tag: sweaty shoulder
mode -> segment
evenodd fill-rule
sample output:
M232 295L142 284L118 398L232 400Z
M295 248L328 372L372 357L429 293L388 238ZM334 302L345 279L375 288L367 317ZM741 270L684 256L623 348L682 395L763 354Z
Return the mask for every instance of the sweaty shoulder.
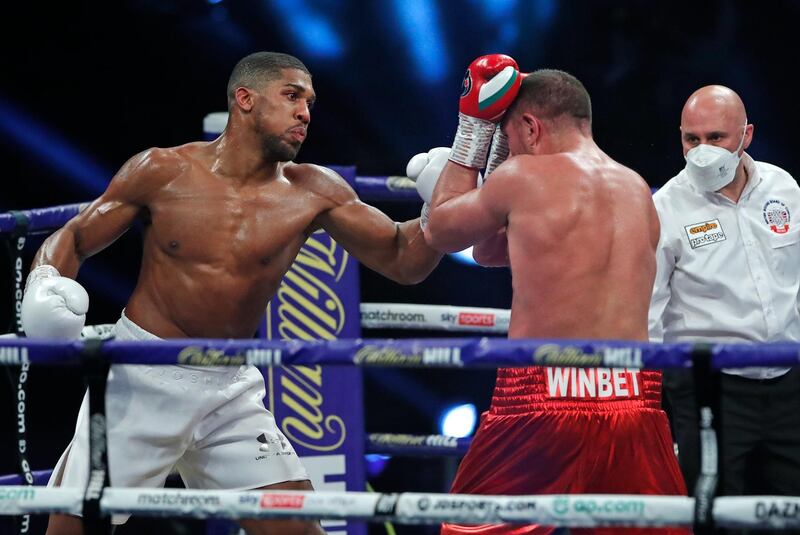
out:
M561 173L557 171L559 166L558 159L551 155L532 156L528 155L516 155L510 157L498 167L487 181L491 181L495 183L502 183L505 188L535 180L538 187L546 187L550 180Z
M652 196L652 190L644 178L635 171L623 165L611 160L612 166L610 171L611 175L619 181L619 186L629 193L639 195L650 199Z
M283 169L284 176L294 184L318 196L329 200L334 204L344 204L357 199L356 193L343 177L329 168L313 164L297 164L290 162L285 165Z
M181 153L180 148L150 148L130 158L120 169L113 178L104 195L106 199L113 199L145 205L152 201L157 192L183 173L190 167L189 160L186 155Z
M601 153L585 154L565 152L545 155L519 155L511 157L499 167L492 176L491 180L498 176L510 185L514 182L525 182L527 187L539 190L566 193L571 191L578 192L588 189L612 186L623 186L631 190L650 193L645 181L635 171L623 166Z
M509 207L523 207L527 211L563 204L558 202L571 196L576 188L571 187L579 173L574 162L562 155L514 155L503 162L487 180L488 190L495 196L501 196Z
M171 148L150 148L134 156L125 163L118 173L117 178L134 181L139 185L163 185L186 171L190 166L190 156L185 149L186 146Z

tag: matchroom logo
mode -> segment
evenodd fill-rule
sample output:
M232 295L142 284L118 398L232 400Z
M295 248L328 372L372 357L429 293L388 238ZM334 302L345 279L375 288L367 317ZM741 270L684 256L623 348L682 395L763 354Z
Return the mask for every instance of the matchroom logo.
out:
M718 219L692 224L684 227L687 234L688 240L692 249L726 240L725 234Z

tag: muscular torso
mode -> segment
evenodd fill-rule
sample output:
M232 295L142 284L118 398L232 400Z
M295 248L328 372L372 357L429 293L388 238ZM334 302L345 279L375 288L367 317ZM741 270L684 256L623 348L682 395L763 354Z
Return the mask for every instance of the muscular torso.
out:
M330 206L330 201L307 189L308 169L289 163L284 166L279 177L264 181L241 182L212 172L198 143L174 149L183 163L176 167L175 176L149 195L142 213L146 221L142 265L137 285L126 307L126 314L137 324L161 337L252 337L266 305L312 228L315 217Z
M510 212L508 227L508 246L514 289L509 337L612 339L647 340L647 315L655 272L655 249L658 238L658 225L649 189L638 175L613 161L598 149L537 158L537 174L542 172L542 158L547 158L544 168L549 175L543 180L540 176L525 176L525 170L534 157L519 157L520 191ZM530 202L530 195L538 195L537 202Z

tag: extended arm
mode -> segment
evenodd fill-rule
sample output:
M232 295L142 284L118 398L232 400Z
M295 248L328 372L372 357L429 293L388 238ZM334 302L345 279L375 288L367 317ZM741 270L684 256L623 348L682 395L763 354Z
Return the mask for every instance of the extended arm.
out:
M426 244L418 219L400 223L395 222L379 210L360 201L354 191L339 176L328 170L336 188L331 197L335 203L334 207L318 216L317 223L348 251L366 266L401 284L415 284L425 279L438 263L442 255Z
M511 185L515 180L505 169L506 165L501 165L480 189L475 189L476 171L451 162L445 168L434 190L428 225L425 230L426 239L436 249L448 252L457 251L492 238L506 225L511 200L508 196L513 189Z

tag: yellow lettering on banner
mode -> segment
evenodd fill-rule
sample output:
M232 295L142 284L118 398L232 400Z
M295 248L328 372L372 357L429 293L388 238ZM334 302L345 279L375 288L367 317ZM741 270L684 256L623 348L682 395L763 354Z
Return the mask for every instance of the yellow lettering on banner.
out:
M568 346L562 346L555 344L543 344L534 351L533 360L535 364L552 366L555 365L597 365L602 363L603 356L593 353L585 353L580 347L567 345Z
M319 279L304 269L295 265L287 273L284 281L278 291L279 304L278 313L281 320L279 327L279 332L283 338L324 339L335 339L344 324L344 316L343 305L339 297L326 285ZM302 337L297 334L298 330L297 322L310 331L309 336ZM293 336L286 336L283 331L289 332Z
M298 372L313 382L317 386L321 387L322 383L322 365L316 365L314 366L296 366L294 371Z
M333 289L316 275L321 274L338 280L344 272L349 256L334 240L324 234L314 234L307 240L284 279L277 293L278 332L281 339L324 340L336 339L344 325L345 315L343 303ZM316 451L330 451L340 447L346 437L346 428L342 418L335 414L326 415L323 410L324 398L322 391L323 379L323 370L321 366L294 366L283 368L280 400L288 410L281 423L282 430L291 441Z
M377 346L366 345L355 353L353 359L356 364L365 364L396 366L420 366L423 361L422 354L406 354L394 349Z
M182 349L179 353L177 359L178 363L183 365L206 366L218 366L241 365L247 361L243 355L229 355L225 354L224 350L213 349L211 348L205 349L195 346L189 346Z
M343 420L337 415L324 416L320 408L323 401L321 393L314 385L302 378L300 374L308 375L301 365L293 369L285 369L286 373L281 380L284 391L281 396L281 401L298 416L285 416L282 425L284 432L290 440L302 444L307 447L319 451L328 451L336 449L343 443L346 435ZM325 430L334 433L332 444L325 444ZM316 441L318 443L310 443L300 436ZM320 381L317 386L322 386Z
M336 242L330 238L327 246L313 236L308 239L296 258L297 263L305 265L310 268L319 270L331 276L335 275L334 267L337 265L336 254L338 248ZM348 254L345 250L341 250L343 254L342 263L347 264ZM323 253L324 258L317 254L313 251Z
M294 290L282 286L277 295L282 301L278 309L278 314L281 320L279 324L279 332L283 340L284 339L298 338L307 340L322 339L332 340L336 338L334 333L327 329L308 314L308 308L304 309L288 302L282 300L288 297L301 297ZM306 301L301 298L296 300L301 302Z

